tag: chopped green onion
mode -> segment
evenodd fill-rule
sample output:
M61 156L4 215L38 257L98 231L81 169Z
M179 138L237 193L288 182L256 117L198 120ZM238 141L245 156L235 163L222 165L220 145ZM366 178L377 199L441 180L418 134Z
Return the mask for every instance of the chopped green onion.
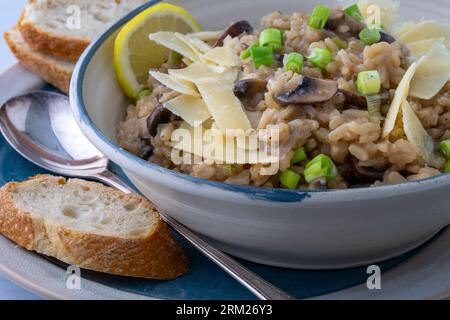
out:
M360 72L358 75L357 82L356 82L359 93L363 95L372 95L377 94L380 92L381 88L381 80L378 71L374 70L375 71L368 71Z
M318 48L313 48L310 55L308 59L314 66L319 68L321 69L325 69L329 63L333 60L331 52L329 50Z
M275 51L279 51L282 49L283 37L282 31L280 29L272 28L267 28L261 32L259 42L260 40L260 46L272 46L274 50Z
M340 49L346 49L348 45L347 44L346 42L338 37L334 37L332 40L337 46Z
M325 178L330 181L337 177L338 171L336 166L329 156L323 154L317 156L307 164L304 172L306 181L310 183L320 178Z
M285 59L284 66L286 70L296 72L294 73L299 73L303 67L304 57L299 53L294 53L291 53L290 54L285 56Z
M300 175L293 171L288 169L282 172L279 179L281 184L289 189L296 189L300 181L301 177Z
M376 94L372 95L368 95L365 97L367 102L367 109L369 113L369 115L379 118L381 120L385 119L384 118L381 113L381 98L379 94Z
M328 20L331 11L329 7L324 5L319 5L314 8L314 9L310 17L308 24L311 28L318 29L323 29L325 26Z
M136 95L135 100L138 101L143 98L150 95L152 92L152 90L148 89L143 89Z
M300 147L302 148L299 148L295 151L293 156L291 160L291 164L296 164L301 162L307 159L307 155L304 147Z
M375 27L370 26L372 27L367 27L362 30L359 34L359 37L362 42L366 45L371 45L375 43L378 43L381 39L381 35L379 29Z
M362 21L363 19L363 17L359 8L358 4L354 4L348 7L349 8L344 9L344 12L355 19L359 21Z
M259 46L255 43L254 43L241 53L241 60L245 60L248 59L251 55L251 49L252 47L256 47Z
M255 68L258 69L261 65L265 65L269 66L273 64L275 61L275 59L272 46L267 46L261 47L255 46L257 47L251 47L250 50L251 55Z
M448 161L445 166L444 169L444 173L450 173L450 161Z
M449 139L442 141L440 144L440 148L444 155L446 156L447 160L450 160L450 139Z

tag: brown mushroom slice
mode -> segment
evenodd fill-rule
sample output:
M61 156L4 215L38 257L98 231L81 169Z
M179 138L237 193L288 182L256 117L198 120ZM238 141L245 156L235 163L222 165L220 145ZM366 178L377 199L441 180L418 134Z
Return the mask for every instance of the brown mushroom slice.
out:
M169 123L171 119L172 113L171 111L163 107L163 105L159 104L150 115L147 119L147 128L151 137L155 137L157 134L158 125L164 123Z
M392 36L386 32L382 30L380 30L380 33L381 37L380 42L386 42L390 44L396 42L396 39Z
M361 31L361 30L365 28L365 24L352 17L341 10L334 9L331 12L328 20L325 26L325 29L335 32L338 32L340 26L345 24L350 28L349 33L353 36L357 37Z
M311 78L307 76L305 76L300 84L294 89L290 91L283 93L275 95L274 97L277 102L283 105L296 104L301 105L308 104L312 104L324 102L330 100L336 93L338 89L337 82L332 80L327 80L315 78Z
M351 172L353 176L357 181L361 183L372 184L376 182L377 181L382 181L385 173L385 170L379 170L372 168L365 167L361 167L358 162L360 161L353 156L350 156L349 162L351 168Z
M246 79L240 80L235 82L234 88L234 92L235 96L239 98L239 99L250 98L256 94L265 92L267 85L267 81L262 79L259 79L254 78L250 79Z
M244 33L250 34L253 32L253 28L248 21L244 20L242 20L234 23L228 27L222 35L217 41L213 47L219 47L223 46L224 40L229 36L232 38L238 37L240 35Z

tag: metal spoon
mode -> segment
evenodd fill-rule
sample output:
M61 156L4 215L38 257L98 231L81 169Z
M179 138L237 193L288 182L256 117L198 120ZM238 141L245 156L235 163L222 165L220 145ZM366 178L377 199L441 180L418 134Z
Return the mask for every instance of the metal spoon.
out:
M4 137L14 149L27 159L35 164L52 172L67 176L88 178L100 181L127 193L136 192L117 176L108 169L108 159L87 140L79 128L72 114L68 97L59 94L43 91L37 91L13 98L6 102L0 109L0 129ZM295 299L294 298L247 269L230 257L212 246L200 237L164 213L160 212L163 219L190 243L259 298L263 300Z

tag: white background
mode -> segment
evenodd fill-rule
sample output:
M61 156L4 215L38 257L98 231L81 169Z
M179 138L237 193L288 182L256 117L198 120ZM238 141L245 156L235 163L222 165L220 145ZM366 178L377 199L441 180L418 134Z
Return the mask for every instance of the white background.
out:
M2 36L0 40L0 72L2 72L17 61L12 55L3 38L3 33L7 31L17 23L21 10L28 1L26 0L0 0L0 31ZM37 297L22 289L0 275L0 299L35 299Z

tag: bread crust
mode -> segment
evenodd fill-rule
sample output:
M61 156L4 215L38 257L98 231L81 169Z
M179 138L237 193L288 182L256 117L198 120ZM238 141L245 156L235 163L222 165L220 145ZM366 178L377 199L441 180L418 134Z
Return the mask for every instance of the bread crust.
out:
M21 33L24 39L30 47L33 50L47 54L51 56L76 63L85 49L88 47L91 41L87 39L83 39L61 36L63 35L56 36L41 29L26 20L26 11L28 6L32 5L35 1L31 0L25 9L21 13L18 24L18 29Z
M31 23L21 20L18 26L21 33L28 45L34 50L40 52L62 59L76 63L85 49L89 46L90 42L89 40L65 37L63 36L55 36L37 27Z
M12 32L20 32L14 28L13 30L4 34L4 37L10 49L23 66L32 72L40 76L42 79L56 87L65 93L69 95L71 77L72 77L73 68L67 68L54 63L51 59L47 59L43 56L32 51L31 48L28 50L19 44L15 42L12 36Z
M0 231L3 235L25 248L46 255L54 257L68 264L95 271L118 275L163 280L173 279L188 272L188 260L180 245L176 242L167 226L161 219L149 201L137 195L125 194L100 184L75 179L71 182L92 188L97 188L99 192L108 192L111 196L125 197L131 201L141 202L157 215L157 220L147 234L126 238L89 233L79 230L70 229L52 221L34 217L28 212L16 206L13 199L12 194L17 192L20 185L36 181L44 183L54 183L56 178L46 175L40 175L22 183L11 182L0 188ZM58 183L64 184L68 182L63 178L57 178Z

